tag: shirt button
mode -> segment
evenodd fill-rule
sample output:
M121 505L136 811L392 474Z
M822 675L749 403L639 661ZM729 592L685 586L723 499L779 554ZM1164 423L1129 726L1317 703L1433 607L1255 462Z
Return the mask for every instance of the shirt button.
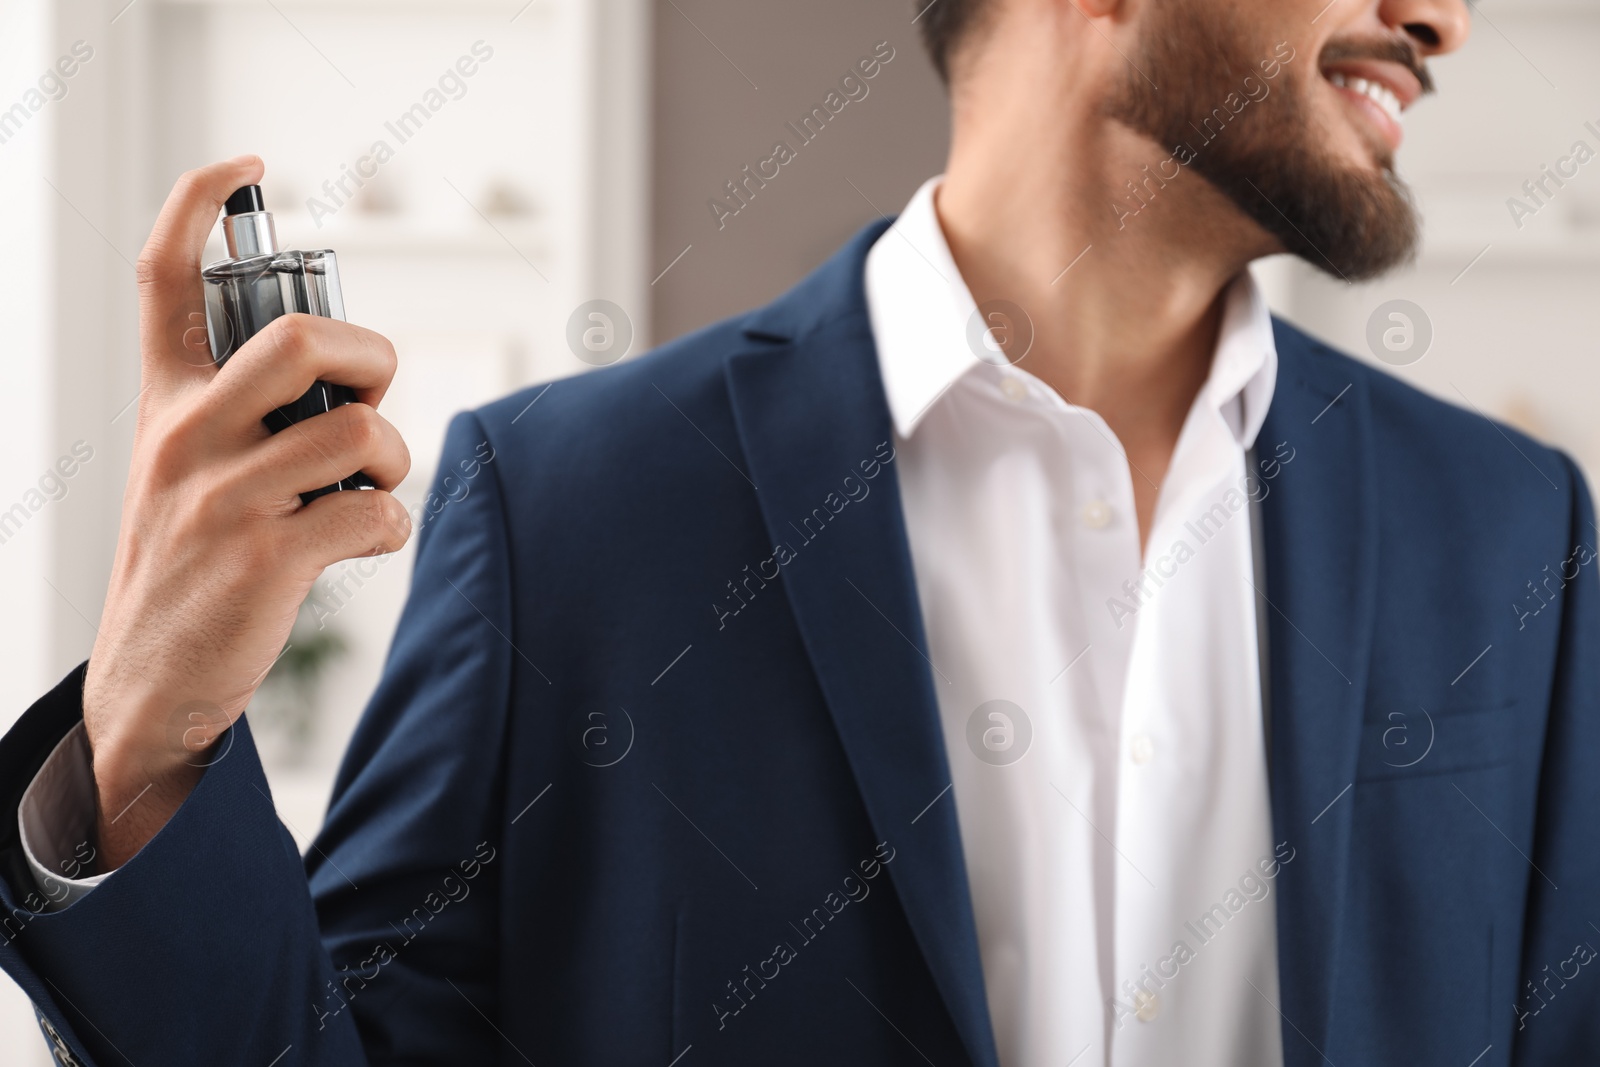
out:
M1147 733L1141 733L1134 736L1131 742L1130 753L1133 762L1140 765L1146 764L1153 758L1155 750L1153 739Z
M1027 398L1028 392L1026 385L1019 379L1010 375L1002 376L1000 387L1003 394L1009 399L1015 402L1021 402Z
M1157 1016L1159 1009L1159 1001L1155 994L1151 993L1147 990L1141 989L1134 999L1135 1015L1142 1022L1150 1022Z
M1096 499L1089 502L1083 506L1081 513L1082 520L1086 526L1092 529L1102 529L1109 525L1112 515L1110 506L1103 500Z

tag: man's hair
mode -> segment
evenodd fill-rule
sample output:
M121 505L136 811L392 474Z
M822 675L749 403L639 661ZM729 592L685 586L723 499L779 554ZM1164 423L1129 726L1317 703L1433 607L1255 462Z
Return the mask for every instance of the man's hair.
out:
M950 80L950 60L963 38L970 34L987 0L913 0L914 9L921 13L918 19L924 43L941 78L948 84Z

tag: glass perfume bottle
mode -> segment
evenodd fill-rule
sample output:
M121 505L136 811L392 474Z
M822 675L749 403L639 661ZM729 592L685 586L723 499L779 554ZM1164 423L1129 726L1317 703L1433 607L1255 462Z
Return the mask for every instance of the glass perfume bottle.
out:
M260 186L246 186L236 191L225 203L223 229L228 257L203 267L207 328L213 359L219 367L236 351L274 319L285 314L303 313L344 320L344 309L335 252L328 249L309 251L279 250L272 215L265 210ZM318 380L299 399L268 414L263 420L272 434L312 416L357 399L352 388ZM370 478L360 472L332 484L300 495L304 504L333 491L375 488Z

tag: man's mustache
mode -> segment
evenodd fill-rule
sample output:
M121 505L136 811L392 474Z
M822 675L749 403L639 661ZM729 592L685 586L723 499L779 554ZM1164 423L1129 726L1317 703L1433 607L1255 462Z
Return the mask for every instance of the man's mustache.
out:
M1435 92L1433 79L1416 48L1407 38L1382 37L1369 39L1330 41L1323 49L1320 62L1323 69L1338 61L1363 59L1395 62L1404 66L1416 76L1425 95Z

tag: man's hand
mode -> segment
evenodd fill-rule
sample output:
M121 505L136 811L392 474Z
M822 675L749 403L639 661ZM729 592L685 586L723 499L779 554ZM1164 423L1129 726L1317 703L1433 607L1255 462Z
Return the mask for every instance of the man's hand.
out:
M110 586L84 686L83 705L98 792L100 870L115 869L140 849L177 810L203 772L212 742L237 719L281 650L303 599L323 569L338 560L396 551L410 536L410 518L390 492L409 471L409 453L397 431L375 411L395 372L396 354L387 339L354 325L305 315L283 316L241 347L219 371L212 363L206 337L200 255L223 202L235 189L260 182L264 166L256 156L244 156L187 173L176 184L138 261L142 382L133 452ZM270 435L261 422L266 413L299 397L318 379L353 387L359 399ZM358 472L370 475L378 489L329 493L302 507L299 495Z

